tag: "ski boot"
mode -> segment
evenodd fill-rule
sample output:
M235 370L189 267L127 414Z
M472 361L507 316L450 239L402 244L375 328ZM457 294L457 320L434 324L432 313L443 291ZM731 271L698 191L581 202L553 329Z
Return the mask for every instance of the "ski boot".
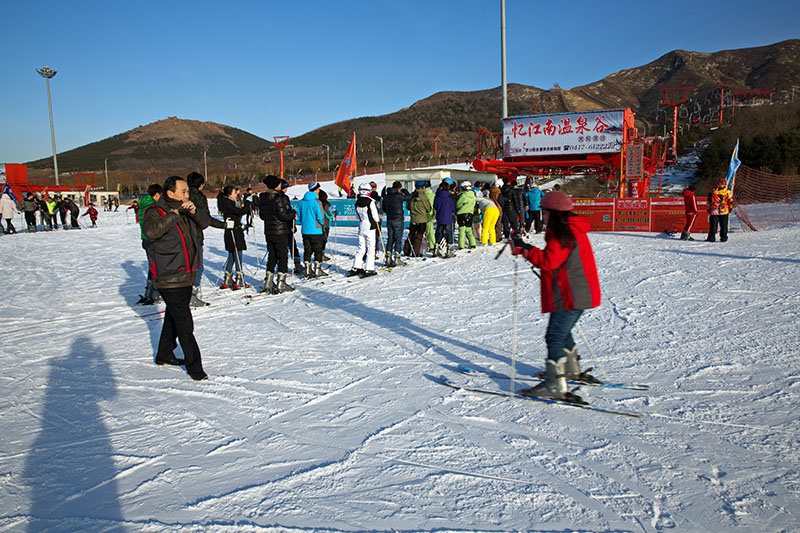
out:
M192 286L192 294L189 305L192 308L198 308L203 307L211 305L210 304L200 299L200 291L199 287ZM160 300L160 295L158 297Z
M244 288L251 288L251 285L248 284L244 281L243 274L244 273L238 272L235 278L235 282L234 283L236 287L235 291L236 290Z
M277 278L278 279L277 292L278 293L290 292L295 290L295 288L291 286L286 283L287 273L278 273Z
M319 278L324 277L328 277L329 275L327 273L322 270L322 263L317 261L316 260L313 264L314 270L314 277Z
M571 349L564 348L566 358L565 371L566 379L572 381L581 381L587 383L593 383L598 384L601 382L589 373L593 369L591 368L584 371L581 371L579 363L580 357L577 353L577 344Z
M223 281L220 286L221 289L233 289L233 276L231 272L229 271L225 271Z
M402 262L402 258L401 253L397 252L394 255L394 266L402 267L407 265L408 264L403 261Z
M565 373L565 369L567 358L563 357L556 361L550 359L546 359L546 369L544 381L536 386L519 390L517 394L523 396L564 401L579 403L586 403L578 396L569 392Z
M360 277L363 278L369 277L377 275L377 272L374 270L370 270L366 271L362 269L361 272Z
M307 279L311 279L315 277L312 263L310 261L306 261L304 262L303 263L303 269L304 277Z
M384 263L384 265L386 269L390 269L394 267L395 266L395 262L394 258L391 253L387 252L385 256Z
M277 293L275 284L274 282L275 274L269 271L266 275L264 287L259 291L260 293L275 294Z
M347 277L353 277L357 276L360 277L366 272L362 269L359 269L353 268L348 272Z

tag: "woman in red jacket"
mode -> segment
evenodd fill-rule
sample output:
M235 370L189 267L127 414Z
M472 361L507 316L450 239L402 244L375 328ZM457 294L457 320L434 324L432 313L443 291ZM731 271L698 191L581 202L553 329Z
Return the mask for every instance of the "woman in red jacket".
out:
M569 394L566 380L578 380L593 381L593 377L581 372L577 347L572 335L572 329L584 310L600 306L601 292L594 255L587 233L592 227L587 219L572 213L573 202L569 196L560 191L551 191L544 195L541 204L544 220L547 225L545 236L546 247L542 250L525 243L518 236L513 237L515 255L521 255L541 270L542 313L551 313L545 338L548 352L546 363L545 380L536 386L518 391L523 395L563 400L581 401L579 397Z

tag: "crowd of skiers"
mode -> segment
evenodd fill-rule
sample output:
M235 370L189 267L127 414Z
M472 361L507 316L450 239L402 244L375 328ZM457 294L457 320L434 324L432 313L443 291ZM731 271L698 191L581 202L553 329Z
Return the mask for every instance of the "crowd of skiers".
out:
M39 231L50 231L59 229L59 218L61 223L61 229L81 229L78 217L89 216L93 227L97 225L98 213L93 204L89 204L85 212L81 216L79 206L72 198L56 194L51 196L47 194L43 196L29 192L25 196L21 202L15 202L9 192L4 192L0 198L0 214L5 224L2 234L17 234L13 221L14 214L23 213L28 232L33 233Z

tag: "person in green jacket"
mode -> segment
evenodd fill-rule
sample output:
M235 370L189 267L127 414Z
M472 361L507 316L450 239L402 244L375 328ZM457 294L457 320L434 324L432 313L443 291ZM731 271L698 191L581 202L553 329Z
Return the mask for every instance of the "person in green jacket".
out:
M423 192L427 198L430 204L430 209L427 216L426 230L429 250L434 250L436 244L435 235L435 229L434 225L435 221L435 210L433 209L433 205L435 197L435 194L426 182L423 189Z
M404 254L407 256L420 257L421 249L422 240L426 233L428 227L429 215L432 211L432 204L427 194L427 190L425 181L418 181L414 184L416 188L409 201L408 206L410 217L409 234L404 246Z
M49 219L48 223L51 230L54 229L58 229L58 226L56 216L56 211L57 201L52 197L48 196L45 198L45 202L47 209Z
M476 204L476 194L469 181L465 181L460 184L461 190L456 201L456 217L459 228L458 243L460 249L465 249L465 241L469 242L469 248L476 248L476 242L472 227L473 218Z
M148 305L152 305L159 302L161 299L152 276L151 266L154 260L151 253L151 241L148 240L143 230L144 214L146 209L157 202L163 193L163 187L159 184L150 184L147 190L147 194L138 200L138 217L141 233L142 247L145 251L147 259L147 278L146 287L137 304Z

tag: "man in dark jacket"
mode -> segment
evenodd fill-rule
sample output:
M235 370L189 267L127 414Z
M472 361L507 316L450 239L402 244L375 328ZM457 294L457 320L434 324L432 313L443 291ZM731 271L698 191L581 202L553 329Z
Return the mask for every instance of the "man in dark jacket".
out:
M520 211L518 203L518 196L516 188L516 177L506 181L501 190L501 194L500 198L502 210L502 220L503 232L505 239L509 238L512 233L518 236L519 228L518 220Z
M80 229L78 218L80 210L76 203L70 197L66 197L64 201L65 206L69 210L71 221L71 229Z
M264 231L268 252L265 285L262 291L275 294L295 290L285 282L288 271L288 251L291 244L290 239L293 233L293 224L296 214L287 195L282 190L282 183L279 177L269 175L263 180L268 189L259 195L259 216L264 222ZM277 264L278 270L276 280L274 269Z
M62 229L67 230L66 215L67 211L67 207L65 202L63 198L59 195L56 201L56 209L59 215L61 221Z
M207 197L201 192L204 186L205 180L204 176L197 172L193 172L188 175L186 180L189 187L189 199L195 206L197 210L203 213L210 221L209 225L219 229L225 229L225 223L211 216L209 211ZM197 229L197 235L199 244L198 249L198 264L197 273L192 293L191 304L192 307L202 307L210 305L200 299L200 288L203 270L203 246L204 240L203 229Z
M193 320L189 304L192 296L192 290L197 272L200 246L198 236L209 224L209 216L198 209L189 199L189 186L182 177L172 176L165 181L164 194L156 203L146 209L142 226L145 236L152 242L153 258L150 266L159 292L166 305L164 320L155 360L156 364L185 365L188 373L195 381L209 378L202 368L201 354L193 333ZM179 342L184 354L184 361L177 359L173 352Z
M29 232L36 232L36 218L37 202L32 192L28 192L23 201L23 209L25 216L26 224Z
M404 228L404 205L410 198L409 193L403 189L399 181L395 181L390 188L385 194L382 200L382 207L387 219L387 237L385 263L386 267L390 268L396 266L406 266L401 257Z

